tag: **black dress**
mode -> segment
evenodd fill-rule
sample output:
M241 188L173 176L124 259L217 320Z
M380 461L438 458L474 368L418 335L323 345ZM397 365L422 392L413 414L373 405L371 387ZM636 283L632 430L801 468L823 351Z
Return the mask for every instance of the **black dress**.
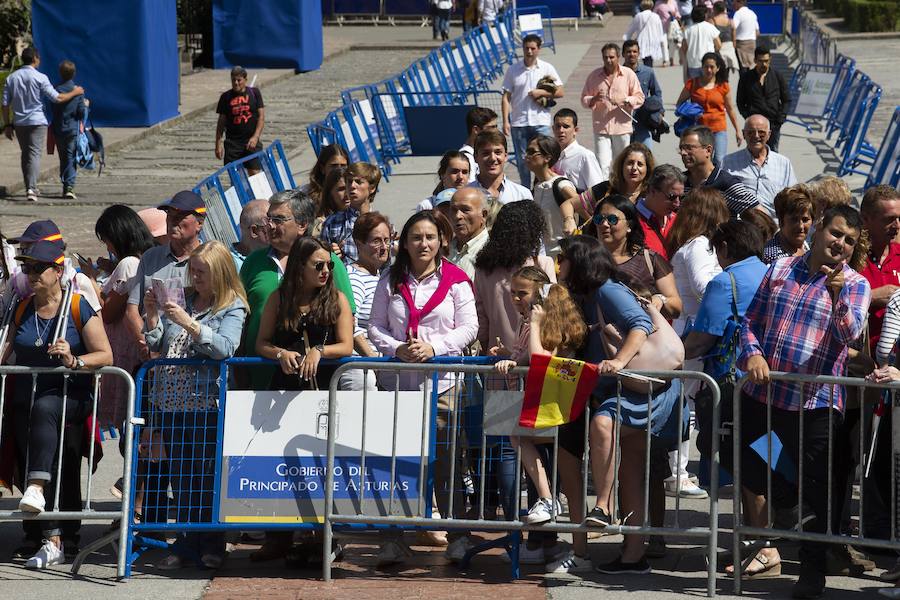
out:
M286 330L278 324L272 338L272 345L305 354L304 331L308 337L310 349L320 344L325 345L332 343L335 339L334 325L323 326L315 323L309 316L301 317L297 330ZM310 382L305 381L297 374L285 374L279 366L273 375L269 389L274 390L304 390L313 388ZM319 390L327 390L332 376L336 370L337 366L323 366L324 359L321 359L316 376L316 381Z

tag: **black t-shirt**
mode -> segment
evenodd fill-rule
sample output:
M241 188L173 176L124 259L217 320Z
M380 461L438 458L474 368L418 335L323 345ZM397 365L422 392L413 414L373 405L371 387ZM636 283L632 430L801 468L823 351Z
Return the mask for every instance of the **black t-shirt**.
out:
M221 95L217 106L216 113L226 115L225 137L229 140L246 142L254 135L257 126L259 115L259 109L264 107L263 99L259 90L248 86L243 93L237 93L230 89Z

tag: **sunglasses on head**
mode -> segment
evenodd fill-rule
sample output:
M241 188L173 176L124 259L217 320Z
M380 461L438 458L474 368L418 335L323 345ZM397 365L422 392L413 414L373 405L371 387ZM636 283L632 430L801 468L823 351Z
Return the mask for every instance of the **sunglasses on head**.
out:
M595 225L602 225L606 221L610 226L614 226L619 223L620 219L617 215L613 214L606 215L598 213L594 215L592 220Z
M40 274L49 268L53 267L54 265L50 263L38 262L28 261L30 262L23 262L21 269L23 273L27 275L32 273L36 274Z
M313 266L316 272L321 272L328 264L329 266L329 261L316 261Z

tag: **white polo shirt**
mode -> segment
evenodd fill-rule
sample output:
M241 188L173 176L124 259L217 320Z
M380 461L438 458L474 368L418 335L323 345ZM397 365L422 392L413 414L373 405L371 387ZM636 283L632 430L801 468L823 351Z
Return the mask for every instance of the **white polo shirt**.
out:
M556 69L550 64L538 59L532 68L526 68L524 61L518 62L510 66L505 75L501 90L510 94L510 123L512 127L541 126L550 126L552 119L550 110L539 105L528 94L531 90L536 89L539 81L545 76L551 76L558 86L562 86L562 82Z
M499 198L496 199L503 205L512 202L524 200L533 200L533 196L530 190L519 184L514 182L504 175L503 180L499 188ZM490 196L490 192L477 179L466 187L479 188L486 196Z
M580 144L575 140L563 150L558 161L553 167L553 171L564 176L576 185L577 191L582 192L605 180L595 154Z
M739 41L756 40L759 27L757 16L750 8L744 6L735 12L732 20L735 30L735 40Z

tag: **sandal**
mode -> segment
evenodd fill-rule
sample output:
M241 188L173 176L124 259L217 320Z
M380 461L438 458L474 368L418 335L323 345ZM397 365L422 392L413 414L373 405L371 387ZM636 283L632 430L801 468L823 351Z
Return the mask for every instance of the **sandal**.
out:
M780 557L777 563L759 551L743 571L742 576L742 580L750 580L764 578L777 577L781 575L781 564ZM734 575L733 565L729 565L733 569L729 572L726 566L726 575L733 577ZM754 563L758 564L762 568L752 569Z

